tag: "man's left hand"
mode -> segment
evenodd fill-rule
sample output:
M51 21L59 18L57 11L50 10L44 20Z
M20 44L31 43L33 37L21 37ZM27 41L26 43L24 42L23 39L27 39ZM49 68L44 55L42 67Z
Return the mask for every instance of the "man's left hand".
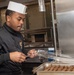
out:
M37 53L35 49L30 49L32 50L28 51L27 55L31 58L33 58L37 56Z

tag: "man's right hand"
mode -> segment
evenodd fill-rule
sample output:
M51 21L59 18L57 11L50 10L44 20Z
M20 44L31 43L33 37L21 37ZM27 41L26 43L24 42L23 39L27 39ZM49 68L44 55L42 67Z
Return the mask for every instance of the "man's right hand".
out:
M8 55L10 55L10 59L11 61L21 63L25 61L26 59L26 55L24 53L16 51L17 52L12 52Z

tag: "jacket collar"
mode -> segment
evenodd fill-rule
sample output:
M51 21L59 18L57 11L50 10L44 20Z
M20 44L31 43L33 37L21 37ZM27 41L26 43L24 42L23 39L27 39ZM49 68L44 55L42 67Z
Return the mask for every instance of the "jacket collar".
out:
M14 35L17 35L21 33L19 32L18 32L9 27L5 22L3 26L8 32L9 32Z

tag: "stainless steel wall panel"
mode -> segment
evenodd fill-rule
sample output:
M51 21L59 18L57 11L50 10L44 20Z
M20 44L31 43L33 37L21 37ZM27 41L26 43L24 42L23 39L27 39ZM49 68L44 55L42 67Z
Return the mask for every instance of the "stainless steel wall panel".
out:
M57 21L58 33L59 43L59 47L62 49L63 53L70 55L73 57L74 57L74 0L55 0L56 8L56 15Z
M74 0L55 0L56 6L56 12L61 13L61 12L65 12L74 10Z

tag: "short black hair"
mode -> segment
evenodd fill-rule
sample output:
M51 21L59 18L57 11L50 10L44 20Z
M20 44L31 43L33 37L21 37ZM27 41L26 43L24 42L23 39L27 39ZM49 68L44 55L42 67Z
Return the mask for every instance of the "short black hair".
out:
M5 17L12 15L14 12L15 11L7 10L6 9L5 16ZM8 18L6 18L6 19L7 19Z
M10 15L12 15L14 11L8 10L6 10L5 16Z

